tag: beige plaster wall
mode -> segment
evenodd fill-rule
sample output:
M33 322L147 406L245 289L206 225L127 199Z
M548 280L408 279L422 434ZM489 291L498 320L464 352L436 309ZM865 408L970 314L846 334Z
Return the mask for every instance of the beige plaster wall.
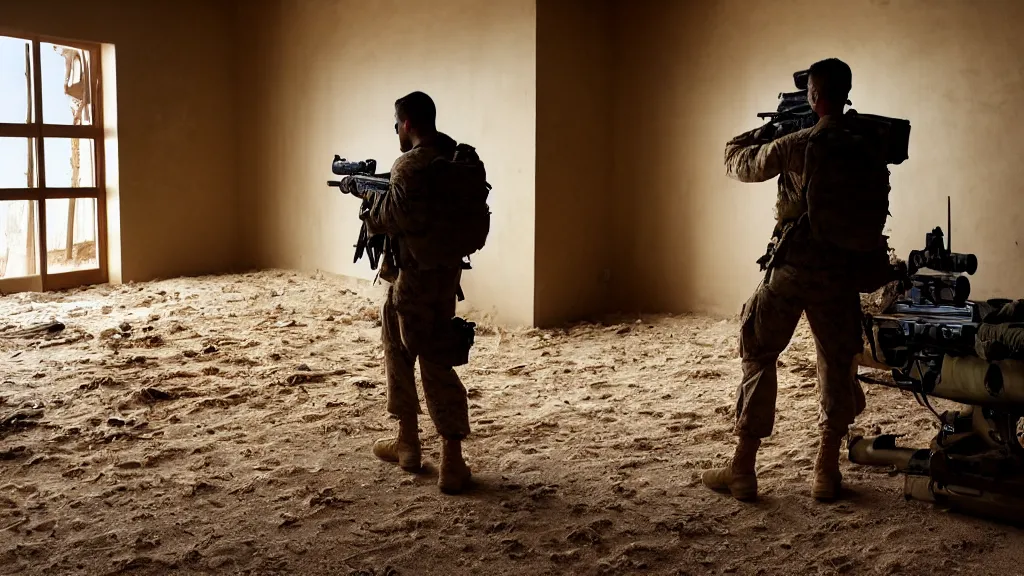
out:
M200 0L151 0L143 1L101 0L1 0L0 5L0 26L19 31L115 45L118 106L119 202L122 280L127 281L232 270L239 258L239 228L237 174L235 163L235 108L233 47L233 12L229 3Z
M384 170L399 155L391 121L393 99L418 88L436 97L441 129L478 147L489 167L495 220L491 240L465 281L470 304L506 323L549 324L611 310L736 312L761 277L755 264L771 232L775 183L745 185L725 179L721 151L728 137L759 124L754 113L774 109L778 92L790 89L790 73L822 57L841 56L854 68L854 106L863 111L909 118L913 125L910 161L893 169L891 242L902 255L919 246L926 231L945 222L945 196L953 195L955 249L979 253L981 269L974 279L976 297L1024 293L1018 221L1024 216L1017 190L1024 168L1015 159L1024 116L1017 104L1024 80L1017 58L1024 46L1016 30L1024 5L1012 0L778 0L774 2L562 1L384 0L372 3L338 0L169 1L134 2L40 0L0 2L0 21L9 28L117 45L122 269L124 280L228 270L238 264L323 270L366 279L373 277L365 262L351 263L358 203L326 187L332 154L377 159Z
M611 59L612 37L612 2L608 0L538 0L537 5L537 84L536 193L535 322L542 326L585 318L605 312L610 304L613 236L610 229L612 215L608 196L612 189L611 144L612 80Z
M536 14L534 0L483 2L472 0L383 0L372 2L341 0L260 0L239 2L239 59L245 91L240 128L240 182L246 221L245 240L252 265L328 271L369 280L373 275L365 259L353 265L353 246L359 230L358 201L327 187L333 155L378 160L379 171L387 171L400 153L393 127L394 99L419 89L431 95L438 106L438 127L457 140L475 145L487 166L491 184L492 229L487 248L473 259L474 269L465 275L466 303L512 325L533 323L534 204L536 99Z
M616 4L615 97L616 187L632 193L618 195L615 211L619 244L615 288L619 306L666 311L698 310L734 315L761 278L754 261L762 254L772 229L775 182L752 185L733 182L724 176L723 145L730 137L760 124L754 113L775 109L777 92L792 90L791 73L831 55L845 59L855 72L851 100L859 111L908 118L912 124L910 160L892 168L891 243L903 256L923 243L925 233L946 221L946 195L953 196L953 249L978 253L981 270L972 278L976 297L1024 294L1022 201L1024 112L1019 103L1024 91L1024 69L1020 64L1024 40L1018 29L1024 20L1024 3L1012 0L804 0L684 2L633 0Z

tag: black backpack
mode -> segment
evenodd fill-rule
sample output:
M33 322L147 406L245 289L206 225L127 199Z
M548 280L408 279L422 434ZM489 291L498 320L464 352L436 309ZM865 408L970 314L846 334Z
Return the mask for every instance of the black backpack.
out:
M804 179L808 218L813 237L830 245L855 253L873 252L885 245L884 229L889 212L889 172L885 156L886 150L870 127L859 121L854 113L815 125L806 148Z
M430 178L431 198L429 204L429 228L427 232L414 240L410 238L409 247L418 262L424 266L457 266L466 258L482 249L485 244L489 233L491 212L487 203L491 186L486 180L486 171L483 163L472 146L465 144L459 144L452 159L436 158L430 166Z

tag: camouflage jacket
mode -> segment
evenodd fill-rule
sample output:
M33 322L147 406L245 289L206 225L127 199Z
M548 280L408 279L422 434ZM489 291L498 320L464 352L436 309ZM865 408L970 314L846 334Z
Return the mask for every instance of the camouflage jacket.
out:
M388 190L374 198L364 218L369 235L385 234L390 238L392 249L397 245L400 269L396 270L390 265L387 258L383 259L380 271L380 278L395 285L396 304L403 310L411 306L444 301L455 296L462 270L421 270L404 239L423 234L429 229L429 221L432 179L429 166L438 157L453 158L457 142L440 132L437 138L431 143L417 146L400 156L393 165L390 173Z
M396 241L399 251L398 255L402 268L417 268L415 259L407 247L403 247L402 238L422 234L428 229L431 176L428 168L432 161L440 157L453 158L456 145L455 140L440 132L434 142L417 146L402 155L394 162L389 177L389 186L386 192L375 197L364 219L370 235L384 234ZM393 282L398 271L385 272L382 268L381 278Z
M783 136L769 142L757 139L755 135L760 129L749 131L730 140L725 146L725 163L727 175L731 178L743 182L763 182L778 176L778 193L775 209L777 223L767 253L759 262L763 266L775 253L785 237L784 261L804 267L830 269L846 266L846 255L837 253L835 249L823 246L810 238L809 225L796 226L807 212L807 204L804 188L804 166L807 145L814 131L813 127ZM828 121L829 117L823 117L818 124Z
M760 142L755 139L756 130L749 131L734 138L725 145L725 163L727 175L731 178L743 182L763 182L778 176L778 195L775 209L778 226L777 230L787 224L796 221L808 210L803 190L804 183L803 176L806 147L813 129L805 129L787 135L770 142Z

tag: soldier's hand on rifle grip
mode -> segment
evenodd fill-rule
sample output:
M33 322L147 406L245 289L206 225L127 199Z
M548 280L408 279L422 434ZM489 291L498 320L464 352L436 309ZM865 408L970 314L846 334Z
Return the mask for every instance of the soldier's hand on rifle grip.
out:
M754 140L760 142L770 142L774 139L776 131L776 126L772 121L754 131L753 136Z
M341 180L340 190L344 193L353 195L358 197L358 193L356 183L351 177L346 177Z

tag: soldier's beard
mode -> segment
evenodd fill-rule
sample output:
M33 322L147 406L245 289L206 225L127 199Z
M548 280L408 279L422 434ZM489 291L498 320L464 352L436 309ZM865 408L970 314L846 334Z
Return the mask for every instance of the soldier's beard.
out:
M410 151L413 147L411 140L408 136L399 135L400 146L400 150L404 153Z

